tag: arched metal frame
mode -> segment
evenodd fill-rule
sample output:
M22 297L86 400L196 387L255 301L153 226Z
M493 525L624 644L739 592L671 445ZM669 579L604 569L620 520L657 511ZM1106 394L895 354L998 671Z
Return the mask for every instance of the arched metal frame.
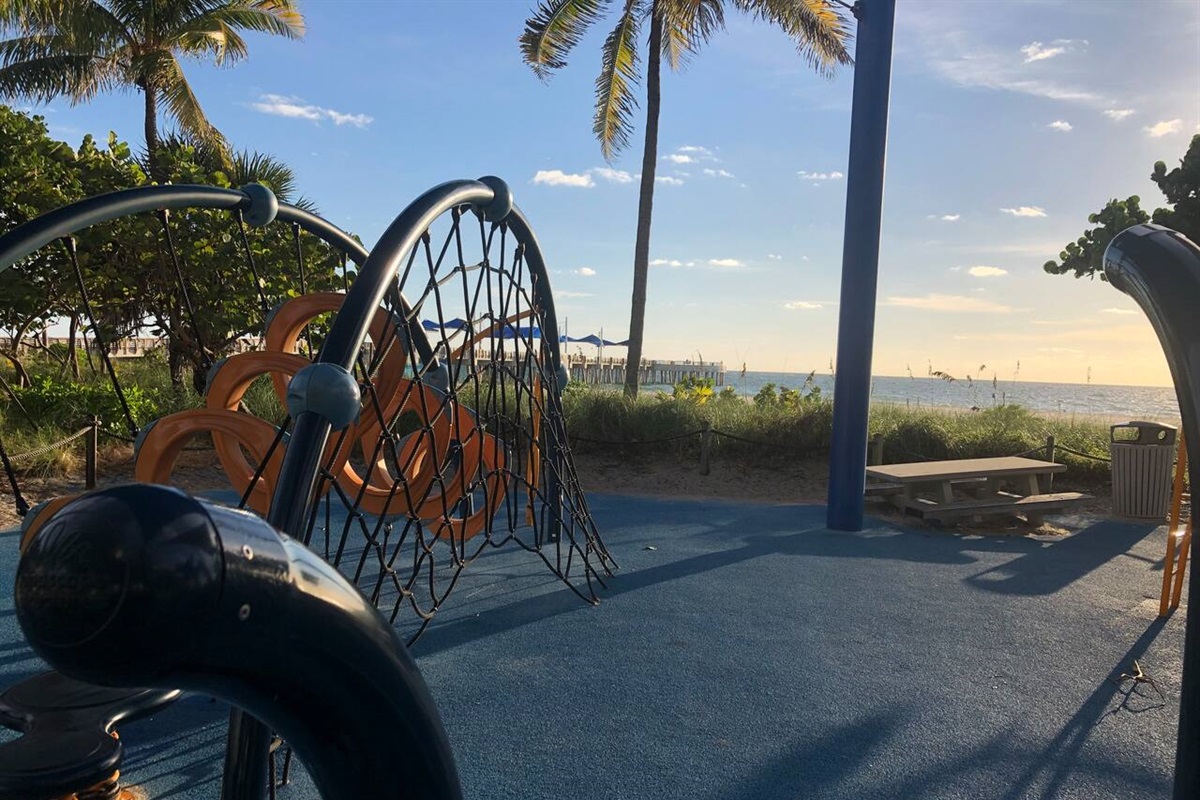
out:
M49 243L96 225L133 215L161 210L178 210L194 208L248 212L254 207L254 199L244 191L197 185L163 185L127 189L90 197L43 214L0 237L0 273ZM344 253L360 267L368 258L368 251L349 234L320 217L287 203L279 203L275 220L296 225ZM422 328L410 323L406 331L424 361L433 361L433 350Z
M371 253L345 232L321 218L294 206L280 203L273 219L296 225L344 253L360 267L316 360L352 371L374 313L388 297L398 304L407 334L425 366L436 367L434 351L425 332L395 282L405 260L435 219L457 207L470 206L493 224L505 223L521 247L531 276L533 301L541 312L540 325L550 373L559 379L548 393L552 404L560 404L563 385L559 337L549 277L541 250L526 218L513 206L507 186L500 179L458 180L439 185L417 198L389 226ZM42 247L92 226L131 215L161 210L204 209L238 211L248 215L256 212L254 196L244 191L214 187L165 185L123 190L82 200L49 212L0 237L0 272ZM312 411L297 414L267 519L276 528L302 541L312 511L321 458L333 426L323 417ZM225 800L260 800L265 793L270 733L261 723L238 711L232 716L223 783ZM561 489L554 474L546 474L547 494L555 506L561 508ZM547 448L563 447L552 426L543 426Z

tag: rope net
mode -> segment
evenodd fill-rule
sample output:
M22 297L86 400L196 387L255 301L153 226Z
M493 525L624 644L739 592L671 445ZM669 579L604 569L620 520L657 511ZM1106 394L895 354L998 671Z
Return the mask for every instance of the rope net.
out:
M557 332L546 273L527 227L486 220L468 205L443 213L421 236L370 319L353 371L363 399L358 420L332 434L320 460L316 497L302 541L343 572L412 644L425 629L471 562L489 549L518 546L537 558L585 601L596 602L596 591L614 566L594 524L572 460L563 418ZM288 444L287 382L316 355L354 280L354 254L287 222L248 231L238 211L192 210L146 214L76 233L62 249L82 300L81 308L122 409L121 427L136 428L135 479L190 487L180 456L195 439L210 439L228 488L218 499L267 514ZM151 420L138 419L122 388L127 370L107 353L117 339L149 318L178 343L174 351L207 376L201 405ZM87 290L88 273L111 274L112 255L152 271L169 308L136 309L119 293ZM144 261L108 244L120 233L146 247ZM238 353L247 336L259 346ZM86 241L106 243L89 252Z

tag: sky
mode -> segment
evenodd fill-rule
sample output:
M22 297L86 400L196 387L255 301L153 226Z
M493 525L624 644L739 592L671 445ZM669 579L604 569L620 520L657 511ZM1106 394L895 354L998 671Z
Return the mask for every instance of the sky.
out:
M1165 358L1149 324L1133 302L1102 281L1048 275L1042 269L1109 199L1137 194L1149 210L1163 201L1149 177L1155 160L1176 167L1200 124L1200 4L1191 0L1063 0L898 0L897 7L873 371L876 375L949 374L1081 383L1170 385ZM600 46L613 21L601 22L572 52L569 65L545 83L522 63L517 43L533 0L306 0L304 40L250 36L250 58L229 69L189 62L184 68L211 121L239 148L272 153L295 168L301 190L330 220L372 244L409 201L437 182L493 174L505 178L539 238L549 264L559 319L574 337L600 331L611 341L627 336L641 151L642 111L630 147L606 164L592 135L593 84L600 67ZM836 349L853 68L841 68L831 80L812 73L783 33L730 9L726 26L682 72L664 74L644 355L651 358L721 360L729 370L828 372ZM63 100L38 108L55 136L76 144L85 132L141 143L141 97L127 92L73 107Z

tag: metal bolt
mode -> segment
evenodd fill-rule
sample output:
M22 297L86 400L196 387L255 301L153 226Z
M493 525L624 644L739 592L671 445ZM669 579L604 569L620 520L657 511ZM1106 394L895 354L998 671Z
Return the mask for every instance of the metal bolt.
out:
M251 608L249 604L243 604L238 611L238 617L239 621L244 622L251 616Z
M247 544L242 546L242 553L244 557L248 560L252 560L254 556L254 552L250 545Z

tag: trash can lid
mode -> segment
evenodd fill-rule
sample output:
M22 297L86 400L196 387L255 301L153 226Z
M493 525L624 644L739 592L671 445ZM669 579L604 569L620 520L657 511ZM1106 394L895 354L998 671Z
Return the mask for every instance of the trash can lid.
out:
M1121 423L1110 426L1110 436L1113 443L1122 444L1139 444L1170 445L1176 442L1177 426L1151 421L1131 421L1126 423ZM1131 430L1136 431L1136 435L1125 438L1117 439L1117 430Z

